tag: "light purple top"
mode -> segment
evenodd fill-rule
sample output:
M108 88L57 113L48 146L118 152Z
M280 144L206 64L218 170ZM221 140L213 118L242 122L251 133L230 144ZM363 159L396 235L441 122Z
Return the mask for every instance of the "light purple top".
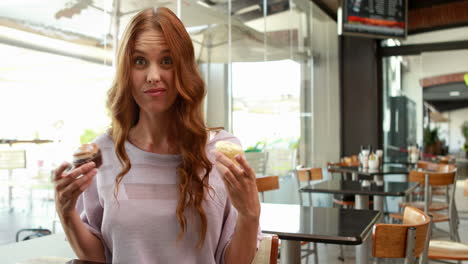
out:
M105 248L106 262L119 263L152 263L201 263L205 264L216 263L224 263L224 256L225 250L230 242L236 225L237 212L230 202L221 177L214 166L209 177L209 183L213 190L202 205L208 218L208 227L204 243L201 249L196 248L198 240L199 220L195 210L190 208L185 209L188 224L183 238L178 241L177 236L180 230L178 220L176 216L176 208L178 201L178 177L176 173L176 168L181 161L181 155L164 155L143 151L127 141L125 145L131 164L131 169L124 177L120 185L117 203L114 197L114 180L121 167L115 154L113 142L109 136L105 134L98 137L95 141L101 149L103 157L103 164L99 169L94 181L80 197L77 208L81 211L81 219L93 233L103 241ZM214 157L210 152L217 141L224 140L240 144L237 138L225 131L220 131L208 144L206 150L209 158L214 164ZM261 237L259 229L258 240Z

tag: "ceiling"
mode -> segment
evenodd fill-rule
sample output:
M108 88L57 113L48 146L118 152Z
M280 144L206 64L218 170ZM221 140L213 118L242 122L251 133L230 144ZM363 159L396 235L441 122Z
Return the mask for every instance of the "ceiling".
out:
M453 83L428 87L423 90L423 99L427 102L434 106L438 111L443 112L450 111L462 108L468 107L468 89L467 85L463 82L459 82L457 83Z
M450 74L421 79L421 84L423 88L423 100L429 103L440 112L450 111L462 108L468 107L468 83L464 79L466 72Z

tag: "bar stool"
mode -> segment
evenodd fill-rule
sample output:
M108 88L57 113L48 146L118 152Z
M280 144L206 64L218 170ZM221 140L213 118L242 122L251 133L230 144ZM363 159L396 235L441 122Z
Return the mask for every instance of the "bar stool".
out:
M417 168L420 169L427 171L446 172L452 171L457 168L455 164L437 163L425 161L418 161L417 164ZM437 195L444 196L446 197L446 201L448 204L448 188L446 187L433 187L432 190L432 195ZM414 194L418 195L422 195L424 193L422 192L419 192Z
M431 240L429 246L429 250L428 255L429 259L442 260L455 260L457 261L468 260L468 244L452 241ZM465 179L464 188L464 195L468 197L468 179Z
M455 199L454 201L456 186L455 187L456 180L456 169L449 172L440 172L418 171L410 171L409 176L409 182L417 182L422 186L424 186L424 200L421 202L409 202L400 204L401 207L411 206L422 210L426 213L430 212L433 217L433 223L443 222L448 221L450 230L449 231L451 240L460 241L458 230L458 219L455 206ZM432 187L443 186L451 186L453 187L452 192L449 198L449 203L439 202L433 202L431 192ZM400 213L393 213L389 216L394 219L402 219L403 215ZM448 213L440 213L435 211L447 210L448 208Z

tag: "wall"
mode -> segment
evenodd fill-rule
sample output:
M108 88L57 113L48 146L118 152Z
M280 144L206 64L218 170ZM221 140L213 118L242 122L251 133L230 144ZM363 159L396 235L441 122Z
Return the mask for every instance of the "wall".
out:
M464 151L461 149L465 141L465 140L461 132L461 125L464 121L468 121L468 108L464 108L457 110L448 112L446 115L450 120L448 125L449 129L449 149L450 153L456 153Z
M468 50L452 50L454 51L432 52L421 53L422 73L422 78L442 75L461 72L468 72Z

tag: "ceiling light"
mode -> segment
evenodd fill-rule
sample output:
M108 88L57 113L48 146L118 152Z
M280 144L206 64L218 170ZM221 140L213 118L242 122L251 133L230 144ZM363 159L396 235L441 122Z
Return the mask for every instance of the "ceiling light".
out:
M197 4L198 4L207 8L211 8L211 6L207 3L203 1L199 0L198 2L197 0Z
M460 96L460 92L458 91L452 91L448 94L451 96Z
M240 9L237 11L236 11L234 15L239 15L247 13L258 10L261 10L261 7L257 4L250 6Z

